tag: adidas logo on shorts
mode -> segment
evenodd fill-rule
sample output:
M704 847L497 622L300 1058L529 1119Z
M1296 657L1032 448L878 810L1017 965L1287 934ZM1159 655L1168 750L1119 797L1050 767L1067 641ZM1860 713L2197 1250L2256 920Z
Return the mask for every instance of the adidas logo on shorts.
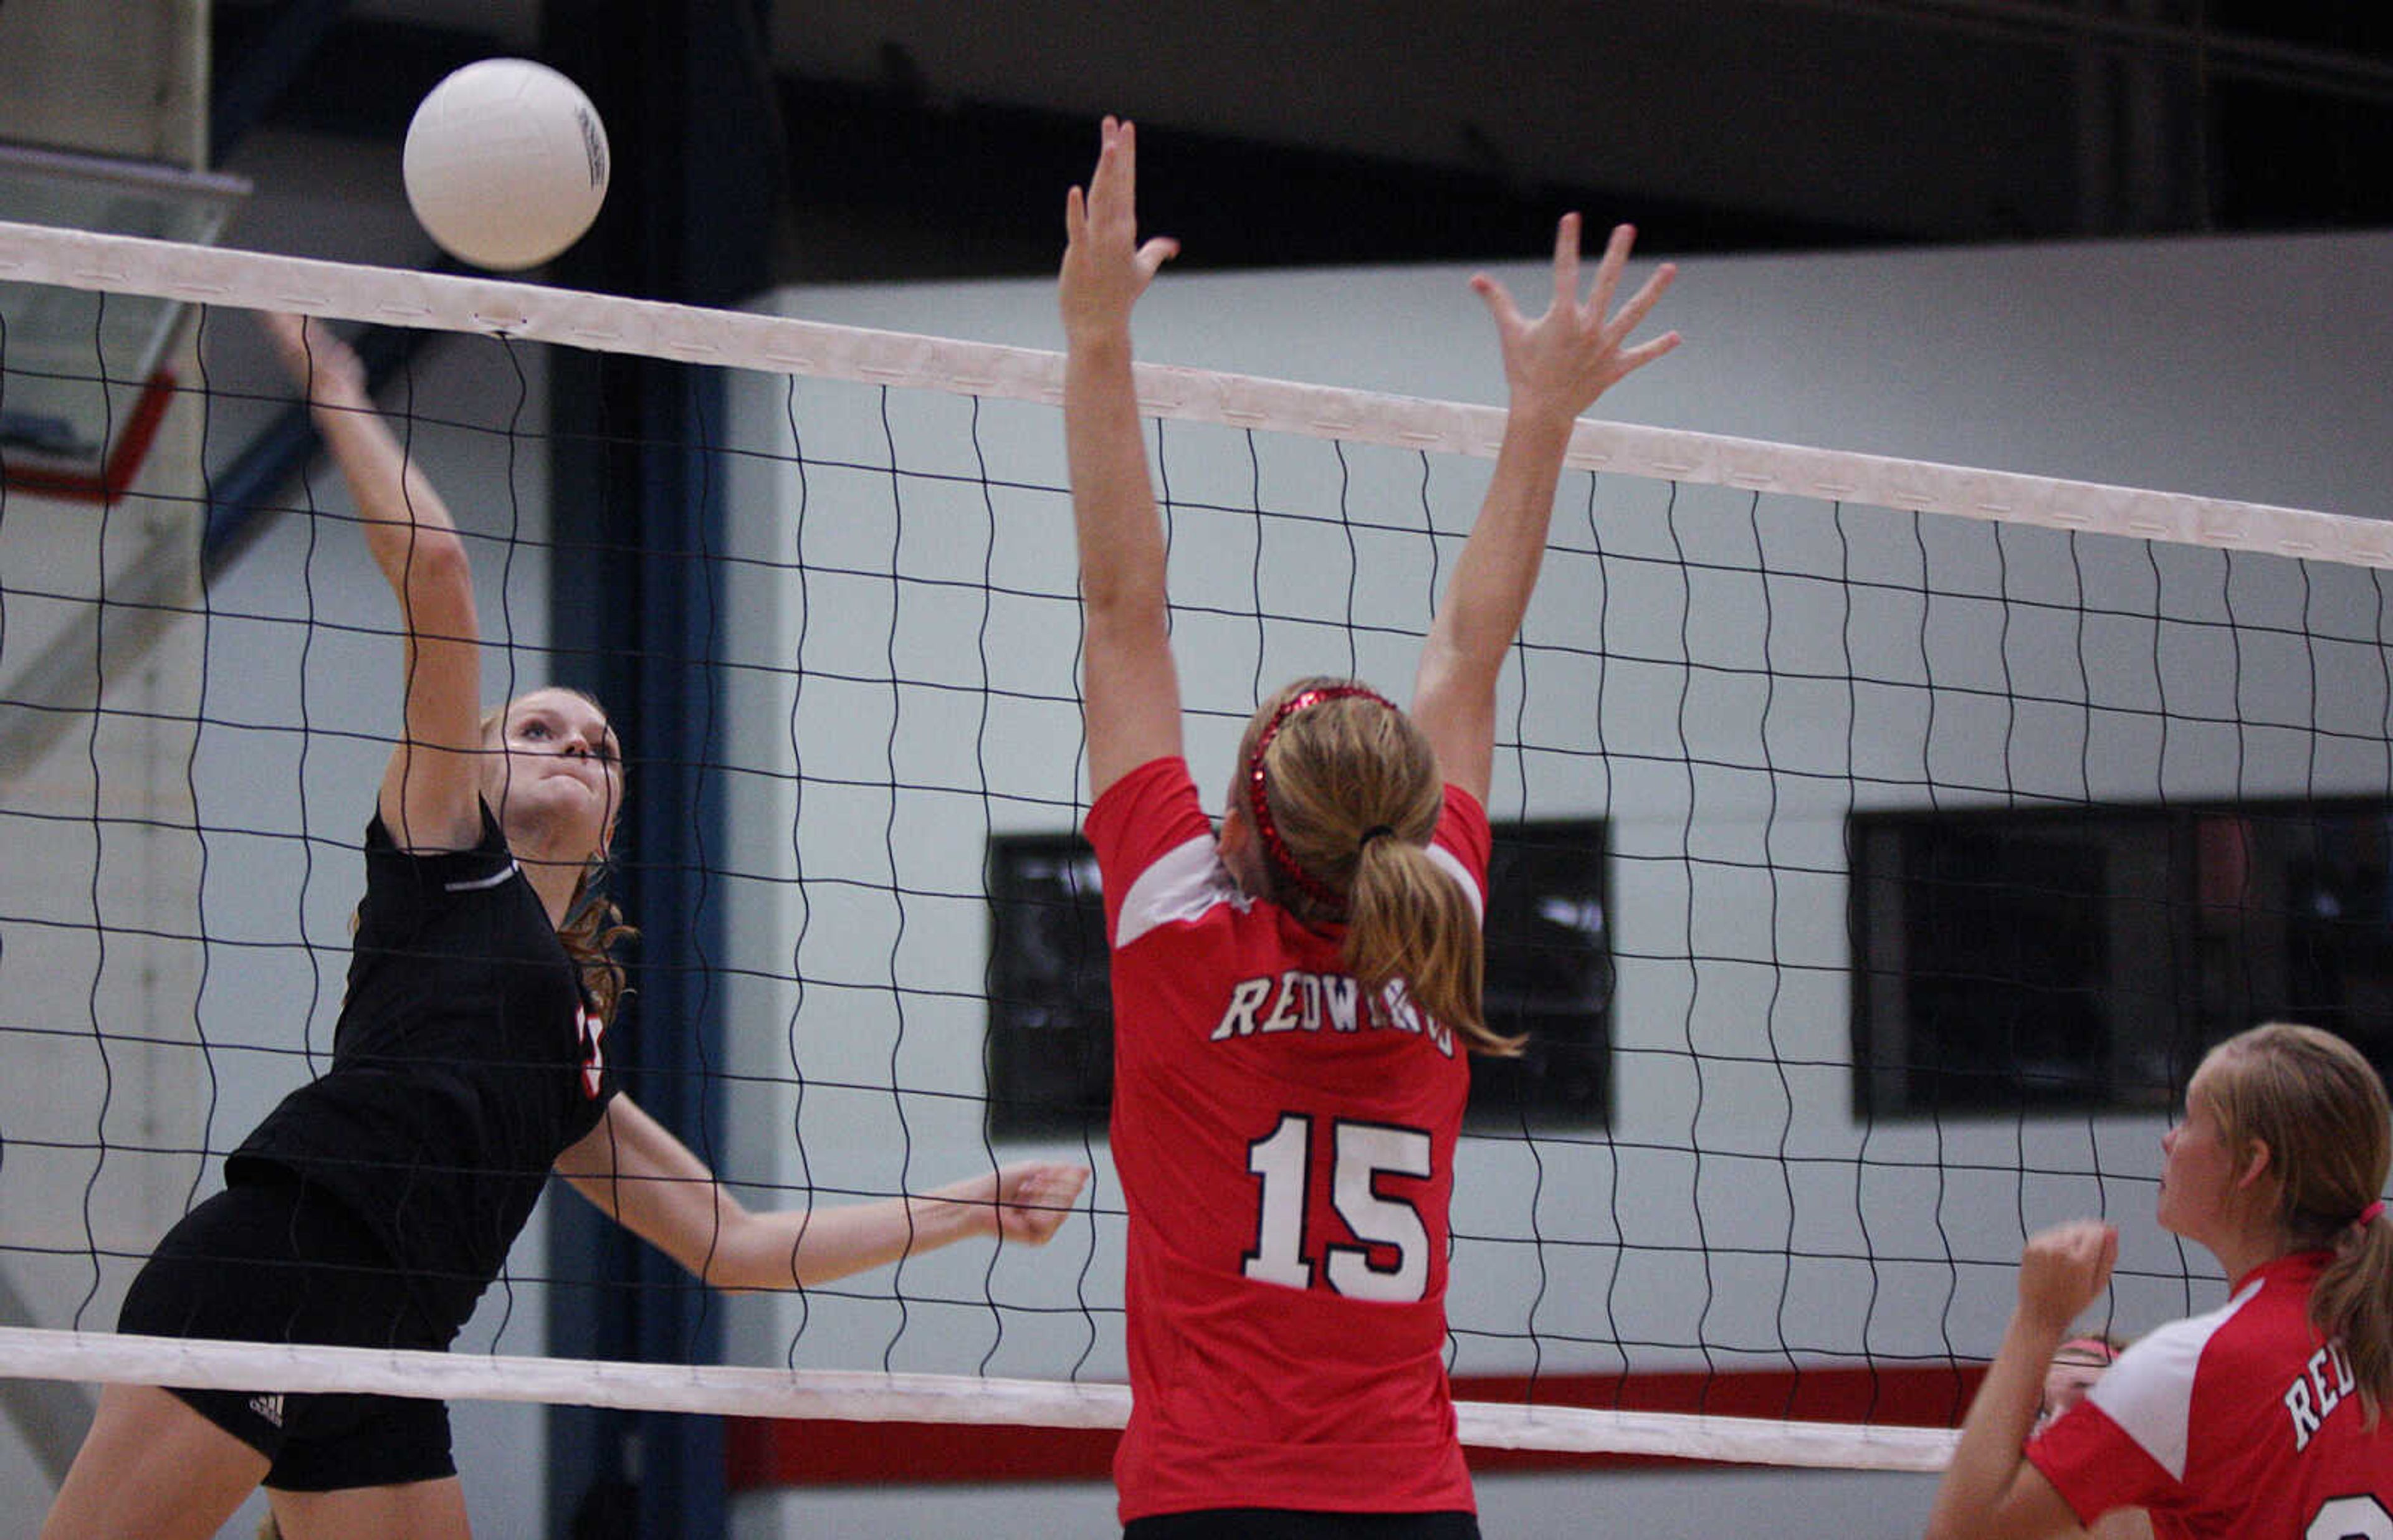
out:
M280 1393L268 1393L253 1396L247 1403L247 1407L277 1429L281 1428L283 1420L283 1395Z

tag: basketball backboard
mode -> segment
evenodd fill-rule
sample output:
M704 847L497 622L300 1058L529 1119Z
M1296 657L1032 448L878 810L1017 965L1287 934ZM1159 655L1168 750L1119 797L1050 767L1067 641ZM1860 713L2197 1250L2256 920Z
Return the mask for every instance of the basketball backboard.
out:
M164 360L185 307L180 302L0 281L0 471L10 489L111 502L128 486L176 385ZM241 177L61 151L0 145L0 218L100 232L211 243L250 189Z

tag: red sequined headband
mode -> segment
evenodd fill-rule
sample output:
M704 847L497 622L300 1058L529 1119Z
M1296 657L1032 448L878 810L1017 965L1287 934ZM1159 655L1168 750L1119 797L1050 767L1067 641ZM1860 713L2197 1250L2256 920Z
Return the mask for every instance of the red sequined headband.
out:
M2100 1364L2107 1364L2116 1360L2117 1351L2107 1341L2095 1338L2077 1338L2062 1342L2055 1351L2055 1358L2064 1353L2075 1352L2094 1359Z
M1302 868L1289 851L1269 810L1264 762L1268 748L1289 718L1299 711L1327 701L1347 698L1366 698L1394 711L1393 703L1359 684L1308 687L1285 699L1265 724L1246 766L1246 780L1250 814L1270 862L1279 872L1325 909L1342 916L1348 897Z

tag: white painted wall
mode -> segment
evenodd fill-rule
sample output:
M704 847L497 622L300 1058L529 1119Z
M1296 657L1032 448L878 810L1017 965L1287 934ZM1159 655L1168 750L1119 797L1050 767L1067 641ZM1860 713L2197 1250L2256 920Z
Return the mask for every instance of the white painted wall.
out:
M1706 257L1689 264L1656 320L1686 334L1684 347L1604 398L1598 413L1617 421L2365 515L2382 514L2386 494L2376 477L2385 405L2372 386L2393 325L2383 294L2393 248L2381 233L2119 241L1849 254ZM1500 402L1501 380L1487 323L1460 267L1427 265L1264 274L1166 273L1141 304L1136 330L1142 357L1157 361L1438 398ZM1045 348L1061 347L1051 285L1037 281L799 288L776 296L777 308L816 319ZM1525 306L1551 288L1534 251L1496 270Z

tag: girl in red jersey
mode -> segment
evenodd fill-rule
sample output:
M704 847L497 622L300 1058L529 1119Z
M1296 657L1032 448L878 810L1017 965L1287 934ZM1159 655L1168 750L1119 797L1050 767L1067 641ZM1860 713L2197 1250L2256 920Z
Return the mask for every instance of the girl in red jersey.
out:
M1164 545L1133 389L1130 313L1176 243L1136 233L1133 128L1107 118L1090 186L1069 192L1059 300L1067 338L1066 422L1085 617L1084 705L1092 803L1086 828L1103 872L1117 1028L1112 1146L1130 1209L1126 1328L1134 1407L1115 1464L1129 1540L1440 1539L1478 1533L1443 1364L1448 1205L1471 1051L1514 1051L1481 1016L1481 951L1497 679L1533 589L1573 421L1612 383L1676 346L1676 335L1626 344L1673 276L1667 267L1610 314L1633 233L1615 230L1587 303L1579 301L1578 218L1560 224L1550 309L1529 320L1492 279L1473 279L1497 324L1511 398L1505 437L1484 502L1423 648L1409 714L1352 680L1302 679L1264 700L1248 727L1217 837L1183 758L1180 698L1169 637Z
M2238 1540L2383 1540L2393 1535L2393 1426L2383 1415L2393 1397L2393 1231L2381 1199L2393 1156L2393 1127L2383 1080L2349 1044L2315 1028L2271 1023L2229 1039L2207 1055L2188 1088L2184 1118L2166 1134L2158 1217L2163 1227L2210 1250L2234 1286L2220 1309L2155 1329L2126 1350L2074 1407L2026 1443L2043 1368L2068 1325L2106 1287L2118 1246L2114 1230L2087 1220L2033 1236L2023 1256L2015 1316L1968 1415L1952 1464L1938 1492L1929 1533L1939 1540L2069 1534L2119 1507L2145 1507L2158 1537L2238 1536Z
M729 1289L787 1288L830 1280L976 1234L1037 1244L1053 1234L1088 1175L1080 1166L1025 1161L922 1194L813 1210L748 1211L673 1135L619 1092L603 1046L624 981L608 948L627 931L592 881L601 873L624 791L620 745L604 711L578 691L540 688L483 716L475 595L463 541L442 502L374 411L355 353L313 325L276 317L269 328L355 497L367 544L399 601L404 630L403 736L389 758L366 838L367 884L330 1066L285 1098L227 1161L227 1184L172 1229L130 1287L119 1322L125 1334L438 1351L462 1328L554 1173L708 1284ZM470 1533L441 1402L410 1397L109 1386L42 1532L46 1540L212 1536L255 1487L265 1485L282 1534L457 1540Z

